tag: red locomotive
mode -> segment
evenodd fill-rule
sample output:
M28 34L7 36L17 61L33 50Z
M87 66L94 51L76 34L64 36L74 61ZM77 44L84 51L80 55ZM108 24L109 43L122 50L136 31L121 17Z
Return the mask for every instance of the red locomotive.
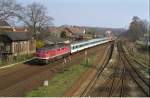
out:
M36 56L38 60L43 62L46 63L49 61L53 61L54 60L65 56L69 54L70 52L70 47L67 45L52 45L54 46L49 46L38 49L36 53Z

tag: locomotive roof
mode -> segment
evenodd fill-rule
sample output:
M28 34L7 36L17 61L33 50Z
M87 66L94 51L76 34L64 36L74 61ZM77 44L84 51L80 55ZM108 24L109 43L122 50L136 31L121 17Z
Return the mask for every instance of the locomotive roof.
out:
M57 44L55 45L48 45L38 49L39 50L51 50L61 48L67 45L61 44Z

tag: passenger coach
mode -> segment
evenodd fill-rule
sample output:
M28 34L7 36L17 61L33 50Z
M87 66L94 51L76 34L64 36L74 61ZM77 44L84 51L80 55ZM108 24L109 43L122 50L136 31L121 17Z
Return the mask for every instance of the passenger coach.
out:
M100 44L105 43L111 40L108 39L110 38L96 38L98 39L94 39L80 42L72 43L71 46L71 53L77 52L87 48L93 47Z

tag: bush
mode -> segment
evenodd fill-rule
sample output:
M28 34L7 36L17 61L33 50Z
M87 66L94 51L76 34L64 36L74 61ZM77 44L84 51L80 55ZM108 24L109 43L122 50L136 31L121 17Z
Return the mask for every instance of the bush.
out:
M36 43L36 48L40 48L44 46L45 44L43 40L37 40Z
M149 52L150 50L150 46L141 45L137 45L139 46L137 47L138 51L145 52Z
M62 39L63 38L66 38L67 36L65 31L62 31L60 35Z
M2 60L0 58L0 65L2 65Z

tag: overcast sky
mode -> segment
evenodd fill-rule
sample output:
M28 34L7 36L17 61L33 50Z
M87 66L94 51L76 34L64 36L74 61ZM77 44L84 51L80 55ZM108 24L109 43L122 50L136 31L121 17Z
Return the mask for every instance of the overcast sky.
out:
M22 4L24 5L29 4L33 2L38 2L42 4L47 8L49 16L53 17L55 19L54 21L54 25L58 25L56 26L68 24L69 25L91 26L106 27L112 27L116 28L120 27L123 28L127 28L133 16L137 16L141 18L142 19L149 19L149 0L17 0L17 2Z

